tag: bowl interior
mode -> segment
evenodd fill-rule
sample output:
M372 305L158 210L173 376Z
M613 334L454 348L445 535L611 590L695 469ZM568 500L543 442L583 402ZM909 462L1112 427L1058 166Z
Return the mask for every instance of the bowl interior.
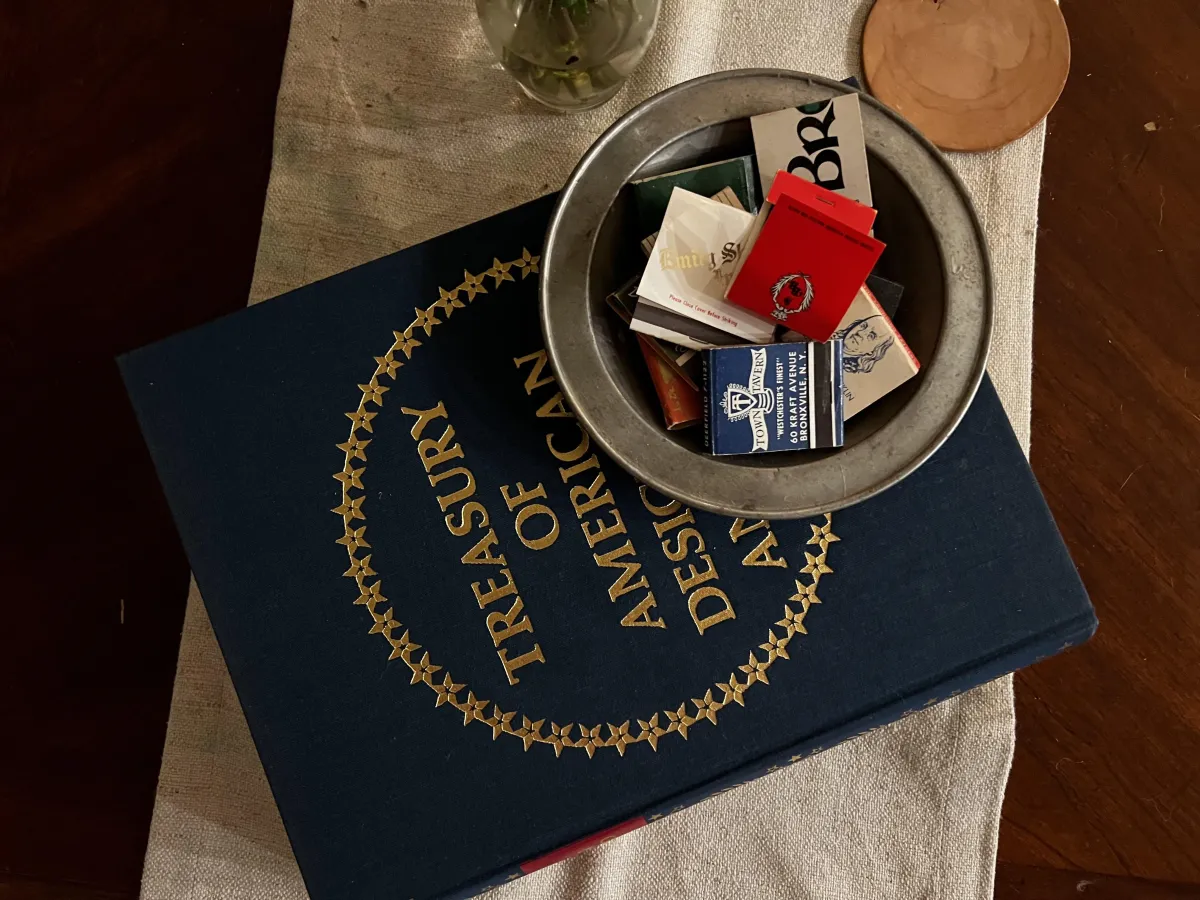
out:
M922 365L933 357L942 328L946 302L944 265L932 227L915 196L890 167L868 149L872 193L878 213L875 235L887 245L875 272L906 288L894 323ZM638 245L637 218L629 187L624 188L608 211L594 243L587 306L607 372L644 420L662 430L662 412L634 337L608 308L604 298L645 266L646 260ZM646 162L632 178L645 177L753 153L753 142L748 120L743 119L702 128L670 143ZM723 457L730 464L747 467L803 466L840 453L863 441L896 417L919 389L925 369L846 423L844 448L830 451L810 451ZM694 427L667 434L677 444L702 454L702 428Z

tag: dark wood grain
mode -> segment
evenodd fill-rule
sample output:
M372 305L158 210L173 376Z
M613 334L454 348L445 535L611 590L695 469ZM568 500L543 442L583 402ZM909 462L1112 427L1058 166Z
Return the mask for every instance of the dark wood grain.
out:
M1071 81L1049 124L1041 212L1035 307L1035 358L1032 464L1099 613L1101 628L1091 644L1021 673L1017 679L1018 743L1005 806L1000 852L1003 861L1169 881L1200 882L1200 485L1200 184L1200 8L1195 3L1157 0L1135 4L1063 0L1074 43Z
M111 359L115 354L242 306L247 296L269 164L272 113L288 25L287 0L168 0L99 4L70 0L6 0L0 11L0 414L8 439L0 443L6 509L0 551L0 898L106 900L136 897L163 737L188 576L184 558ZM1018 676L1018 749L1004 812L997 883L998 898L1192 898L1200 881L1200 320L1200 8L1191 0L1062 0L1073 38L1073 75L1050 124L1041 212L1036 310L1033 464L1100 613L1101 630L1092 643Z
M113 362L114 355L245 305L269 167L274 104L290 13L290 0L164 0L116 3L5 0L0 5L0 418L0 463L6 512L0 546L0 873L3 897L40 897L38 883L61 884L59 897L136 894L163 742L189 570Z
M0 875L0 900L130 900L137 895L127 890L109 890L82 884L64 882L60 880L44 880Z
M1200 885L1146 880L1059 869L1031 867L1002 863L998 868L996 883L995 900L1107 900L1197 900L1200 896Z

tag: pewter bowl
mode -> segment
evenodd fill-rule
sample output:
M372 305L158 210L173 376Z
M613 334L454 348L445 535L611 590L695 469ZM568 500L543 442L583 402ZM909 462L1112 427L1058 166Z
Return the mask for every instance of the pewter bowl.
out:
M564 187L549 227L542 265L540 308L546 344L561 387L580 421L615 462L655 489L699 508L727 515L768 519L806 517L856 504L898 483L930 457L960 422L984 373L992 324L993 286L984 233L964 187L939 152L901 118L866 95L861 96L873 194L879 212L875 234L888 245L876 271L907 288L895 323L923 366L919 375L847 422L843 449L716 457L703 453L701 427L669 433L633 337L606 307L605 296L643 266L632 201L624 185L631 180L753 152L748 116L848 93L849 87L820 77L778 70L735 70L694 79L652 97L623 116L590 147Z

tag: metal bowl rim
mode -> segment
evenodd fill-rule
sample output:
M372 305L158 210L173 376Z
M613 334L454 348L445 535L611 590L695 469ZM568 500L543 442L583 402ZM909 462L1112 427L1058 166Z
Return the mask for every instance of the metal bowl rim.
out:
M981 261L985 311L980 348L958 404L926 447L892 473L871 486L823 505L802 508L750 509L713 501L702 495L671 485L669 495L697 508L721 515L762 518L803 518L852 506L896 485L927 461L957 428L975 396L986 370L994 325L995 310L994 283L990 251L983 227L965 184L941 152L908 121L866 93L859 91L860 101L873 107L922 145L955 188L974 230ZM564 380L562 361L547 324L549 301L546 293L555 258L555 243L571 190L589 165L632 118L676 95L705 83L744 78L771 77L820 85L840 94L854 92L848 85L817 75L779 68L745 68L721 71L690 79L646 98L616 119L589 147L565 181L551 215L544 244L538 304L546 350L564 397L585 430L614 462L656 490L665 490L653 473L623 457L589 415L569 377ZM671 143L696 132L740 117L699 124L691 131L684 131L646 155L647 159ZM721 458L697 454L700 459L710 461ZM593 253L599 231L592 234Z

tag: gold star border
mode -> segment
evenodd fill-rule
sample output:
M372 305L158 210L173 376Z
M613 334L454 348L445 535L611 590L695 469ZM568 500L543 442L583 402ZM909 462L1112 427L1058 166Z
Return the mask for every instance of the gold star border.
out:
M439 298L428 307L414 309L414 320L402 331L394 331L394 343L384 355L375 357L376 367L369 381L358 385L361 395L356 410L345 413L351 424L347 441L336 445L344 454L343 468L332 476L341 484L342 503L331 511L343 518L344 534L335 541L346 549L349 567L343 576L353 578L359 592L353 604L365 606L373 621L368 633L381 635L391 648L389 660L399 659L411 670L411 685L423 684L434 693L435 707L448 706L462 714L464 727L478 721L491 729L494 741L504 734L521 740L526 751L534 744L550 745L558 758L565 748L585 751L590 760L599 749L615 748L621 757L631 744L646 744L657 752L659 739L675 733L686 740L692 727L705 722L717 726L717 714L730 704L745 705L744 694L757 683L769 684L768 671L778 659L790 659L787 648L795 636L808 634L804 624L811 606L821 602L816 593L821 577L834 572L827 564L829 545L841 539L832 532L832 516L826 513L823 526L811 525L813 536L807 543L820 551L815 555L804 550L806 564L795 579L796 592L785 601L783 617L768 629L767 640L749 653L747 663L736 668L725 683L716 682L701 695L682 702L677 708L654 713L649 718L590 725L548 723L543 719L532 719L475 695L466 683L458 683L413 640L410 631L394 617L395 610L383 592L382 580L370 566L371 553L357 554L371 546L366 539L365 489L361 480L366 468L372 423L391 388L380 383L381 377L395 382L398 372L436 328L479 296L489 294L486 279L492 279L492 292L509 282L539 274L540 257L524 249L520 257L503 263L495 256L490 267L476 276L465 270L463 282L452 290L439 289Z

